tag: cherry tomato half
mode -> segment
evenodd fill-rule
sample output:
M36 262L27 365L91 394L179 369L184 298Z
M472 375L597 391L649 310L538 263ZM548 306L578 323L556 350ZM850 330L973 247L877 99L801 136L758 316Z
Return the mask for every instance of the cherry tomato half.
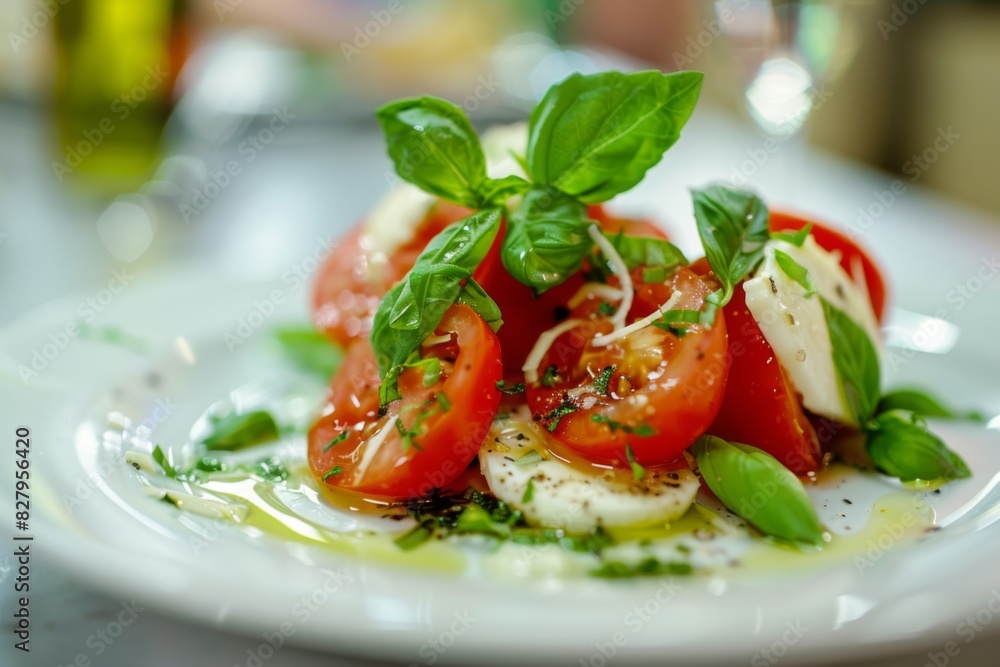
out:
M726 385L726 323L718 316L712 326L686 325L686 332L671 333L650 325L604 346L595 345L595 335L611 333L613 326L598 299L590 299L569 314L581 323L556 339L539 364L539 381L528 384L527 399L533 415L564 447L594 463L628 465L626 446L630 448L636 462L645 465L665 464L678 458L711 423L721 403ZM673 308L699 310L716 285L681 267L653 298L665 300L678 290L682 295ZM642 304L646 312L652 312L664 302L659 301ZM650 292L641 289L636 292L637 301L643 301Z
M357 341L349 348L348 359L332 380L327 411L309 432L309 464L315 475L329 487L381 498L397 500L426 496L432 489L444 487L464 472L486 438L501 397L496 385L501 378L500 344L493 332L472 309L460 304L449 309L435 333L451 339L426 348L424 358L435 357L440 365L440 377L429 380L424 368L417 366L406 369L398 378L402 397L380 410L378 402L379 377L371 345L365 338Z

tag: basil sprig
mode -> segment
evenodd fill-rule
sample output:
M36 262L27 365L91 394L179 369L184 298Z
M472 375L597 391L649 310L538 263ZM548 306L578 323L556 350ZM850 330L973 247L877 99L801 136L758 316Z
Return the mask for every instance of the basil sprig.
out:
M638 184L647 172L679 138L681 130L693 111L701 89L703 74L696 72L663 73L652 71L631 73L609 72L588 75L575 74L549 89L530 117L527 162L532 179L536 184L549 185L587 204L606 201Z
M380 108L376 114L386 136L388 152L400 177L430 193L470 208L483 208L502 203L512 194L526 190L529 184L515 175L501 180L490 179L486 172L486 160L478 137L468 118L461 109L442 99L425 96L396 101Z
M377 308L370 336L383 381L379 391L382 405L401 397L396 384L400 373L419 351L421 343L434 332L449 307L457 302L467 303L495 328L500 326L500 310L493 301L472 278L472 272L484 258L493 242L500 225L500 209L492 208L474 214L449 226L431 240L406 277L386 294Z
M937 405L929 405L925 397L917 401L912 393L901 397L888 394L880 401L881 375L876 351L866 332L845 314L825 300L821 299L831 339L834 365L848 405L865 432L868 455L879 470L904 481L946 481L967 477L971 474L965 462L928 429L925 420L913 409L900 409L906 407L932 412L944 409Z
M740 443L732 443L714 436L706 435L700 437L689 451L696 457L701 476L712 491L726 507L766 534L782 539L816 545L823 542L822 528L816 512L800 480L774 457L760 449Z
M433 333L447 309L454 303L467 303L495 328L502 322L498 306L471 277L496 236L503 205L516 194L524 197L510 215L500 257L507 271L518 280L540 292L566 281L594 249L585 204L604 201L634 186L676 140L695 107L703 76L695 71L671 74L649 71L628 74L612 72L584 76L577 73L551 88L530 118L528 151L522 163L532 182L515 175L495 180L487 175L484 151L469 119L461 109L442 99L428 96L401 100L382 107L376 114L387 139L388 153L400 177L432 194L481 212L449 227L431 242L404 280L386 294L375 313L371 337L383 382L379 394L383 404L398 398L397 377L419 352L421 341ZM651 241L647 249L640 240L619 236L627 261L637 264L654 257L658 265L672 267L685 259L669 242Z
M754 193L714 183L706 188L692 190L695 217L698 231L710 265L723 287L723 293L718 306L724 306L731 299L734 288L756 268L763 258L764 246L769 239L769 213L762 200Z

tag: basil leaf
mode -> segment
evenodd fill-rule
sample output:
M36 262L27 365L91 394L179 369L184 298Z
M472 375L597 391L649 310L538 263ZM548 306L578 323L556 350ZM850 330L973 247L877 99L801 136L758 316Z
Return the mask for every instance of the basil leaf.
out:
M934 397L920 390L914 389L899 389L883 395L875 411L879 414L896 409L907 410L923 417L934 417L946 419L963 419L981 422L986 421L982 414L972 411L960 413L947 407Z
M517 209L510 215L507 232L501 250L501 259L508 272L520 282L542 292L563 282L580 269L583 260L590 252L594 244L587 229L593 223L587 220L586 207L558 192L537 188L528 192Z
M325 379L329 379L340 366L343 358L343 354L340 348L319 332L312 328L289 328L278 329L275 333L275 337L286 355L298 366L304 370L312 372Z
M475 131L465 113L458 107L440 98L425 96L400 100L381 107L376 114L386 137L388 153L400 177L430 193L471 208L481 208L488 203L480 192L487 180L484 154Z
M872 415L878 402L880 390L880 367L875 347L865 331L842 311L833 306L825 299L820 298L823 308L831 340L834 365L848 406L854 414L858 424L864 424Z
M611 234L605 233L606 238L610 241L627 266L631 270L641 267L662 267L668 275L677 266L689 264L687 260L681 251L667 240L653 237L644 237L627 235L623 233Z
M944 482L971 476L971 472L961 457L950 449L936 436L927 430L925 421L915 413L905 410L893 409L877 416L872 424L868 426L867 445L869 456L880 471L905 481L923 480Z
M772 232L770 235L771 239L784 241L801 248L807 236L811 233L812 227L812 223L807 223L803 228L793 233L781 232Z
M589 75L574 74L550 88L530 117L527 159L533 182L549 185L586 203L603 202L635 186L677 140L697 101L703 78L700 72L681 72L670 74L652 71L634 73L606 72Z
M724 287L720 307L729 302L735 286L753 271L762 259L764 246L769 238L768 225L769 216L767 208L759 197L753 193L718 184L692 190L697 228L710 266Z
M529 182L517 175L510 175L500 179L493 179L487 178L481 188L481 195L483 200L489 204L499 206L504 204L509 197L526 193L532 187Z
M279 429L273 417L267 411L259 410L253 412L242 414L231 413L222 418L216 418L212 420L213 432L202 441L206 448L213 451L221 450L234 451L262 443L279 439Z
M808 298L818 294L818 288L809 273L807 269L786 253L776 247L774 250L775 260L780 269L789 277L796 282L806 290L805 297Z
M470 277L466 281L455 303L465 304L473 308L494 332L498 331L503 322L501 312L498 306L479 284Z
M689 451L696 457L701 476L712 491L726 507L766 534L779 538L816 545L822 543L822 528L815 510L799 479L776 459L762 450L740 443L731 443L714 436L706 435L700 437Z
M471 278L472 273L488 252L500 226L500 210L495 208L481 211L451 225L432 239L404 280L393 287L383 298L376 311L370 336L383 381L380 390L380 399L383 405L400 397L396 384L399 374L412 356L419 354L420 343L434 332L449 307L460 300L474 307L489 322L499 327L500 313L496 305Z

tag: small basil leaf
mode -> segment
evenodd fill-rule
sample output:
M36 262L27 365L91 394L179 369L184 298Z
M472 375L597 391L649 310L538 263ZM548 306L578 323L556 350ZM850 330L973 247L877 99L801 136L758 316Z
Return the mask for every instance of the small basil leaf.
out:
M312 372L325 379L329 379L340 366L343 358L342 350L334 344L324 335L312 328L295 328L287 327L275 331L275 337L286 355L298 366L304 370Z
M971 472L961 457L949 448L936 436L928 430L923 419L910 411L894 409L879 415L868 427L867 440L867 450L873 462L880 471L904 481L924 480L945 482L970 476Z
M223 450L228 451L235 451L266 442L277 440L280 436L278 427L273 417L266 411L261 410L243 414L231 413L224 417L212 420L213 432L202 441L206 448L213 451Z
M532 187L529 182L517 175L510 175L500 179L494 179L488 178L481 187L481 195L483 199L488 205L501 206L512 196L526 193Z
M550 88L530 117L527 158L533 182L551 186L586 203L602 202L632 188L678 139L682 128L694 110L704 76L698 72L664 73L646 71L634 73L608 72L589 75L574 74Z
M934 417L946 419L964 419L972 421L986 421L981 413L973 411L959 413L947 407L936 398L923 391L915 389L900 389L884 394L880 400L876 409L877 414L898 409L911 411L922 417Z
M754 270L763 257L764 244L769 240L768 224L769 216L767 208L756 194L718 184L693 190L694 210L698 231L710 265L723 286L724 291L720 305L724 306L730 300L734 287Z
M588 227L593 223L587 220L585 207L562 194L544 189L532 189L525 197L517 209L511 214L501 250L501 259L508 272L520 282L542 292L563 282L580 269L583 260L593 248L593 240L588 233Z
M766 534L779 538L816 545L822 543L822 528L815 510L799 479L776 459L762 450L740 443L731 443L714 436L707 435L699 438L690 450L697 460L701 475L712 491L726 507Z
M611 234L604 234L615 248L630 270L642 267L662 267L668 275L678 266L688 264L687 260L681 251L667 240L651 237L644 237L628 235L623 233Z
M405 279L396 285L383 297L376 311L370 336L383 381L380 390L380 398L383 404L400 397L395 384L404 364L419 352L420 344L434 332L449 307L463 297L489 322L499 322L499 309L469 277L485 256L494 240L500 225L500 209L488 209L476 213L447 227L428 244Z
M818 293L818 289L807 269L786 253L779 249L774 248L775 260L780 269L789 277L804 288L806 298L812 297Z
M812 227L812 223L807 223L803 228L793 233L783 232L772 232L770 235L772 239L784 241L801 248L807 236L811 233Z
M386 137L388 153L400 177L430 193L471 208L479 208L487 203L479 192L487 179L484 154L475 131L464 112L458 107L442 99L426 96L401 100L382 106L376 114Z
M864 330L842 311L833 306L826 299L821 300L831 340L834 365L848 406L854 415L858 424L864 424L872 415L878 402L880 390L880 370L878 357L874 345Z

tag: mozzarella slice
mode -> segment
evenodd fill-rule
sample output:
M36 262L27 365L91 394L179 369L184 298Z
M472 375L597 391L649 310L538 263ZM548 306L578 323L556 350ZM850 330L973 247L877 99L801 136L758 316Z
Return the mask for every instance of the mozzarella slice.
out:
M802 399L803 405L813 413L830 418L842 423L855 424L856 420L845 399L834 365L831 341L820 297L839 309L865 330L880 354L878 324L865 291L855 283L839 264L839 255L825 251L809 235L801 247L779 240L770 240L764 247L764 259L754 276L743 284L747 306ZM805 288L790 277L780 268L774 256L777 248L808 270L819 294L807 297Z
M544 436L531 421L525 410L509 418L496 421L479 454L482 471L496 497L522 512L531 525L564 529L568 532L589 532L600 526L608 528L660 525L679 519L693 503L699 488L697 476L691 470L665 471L648 468L641 480L636 480L630 471L599 470L589 473L566 464L548 454Z

